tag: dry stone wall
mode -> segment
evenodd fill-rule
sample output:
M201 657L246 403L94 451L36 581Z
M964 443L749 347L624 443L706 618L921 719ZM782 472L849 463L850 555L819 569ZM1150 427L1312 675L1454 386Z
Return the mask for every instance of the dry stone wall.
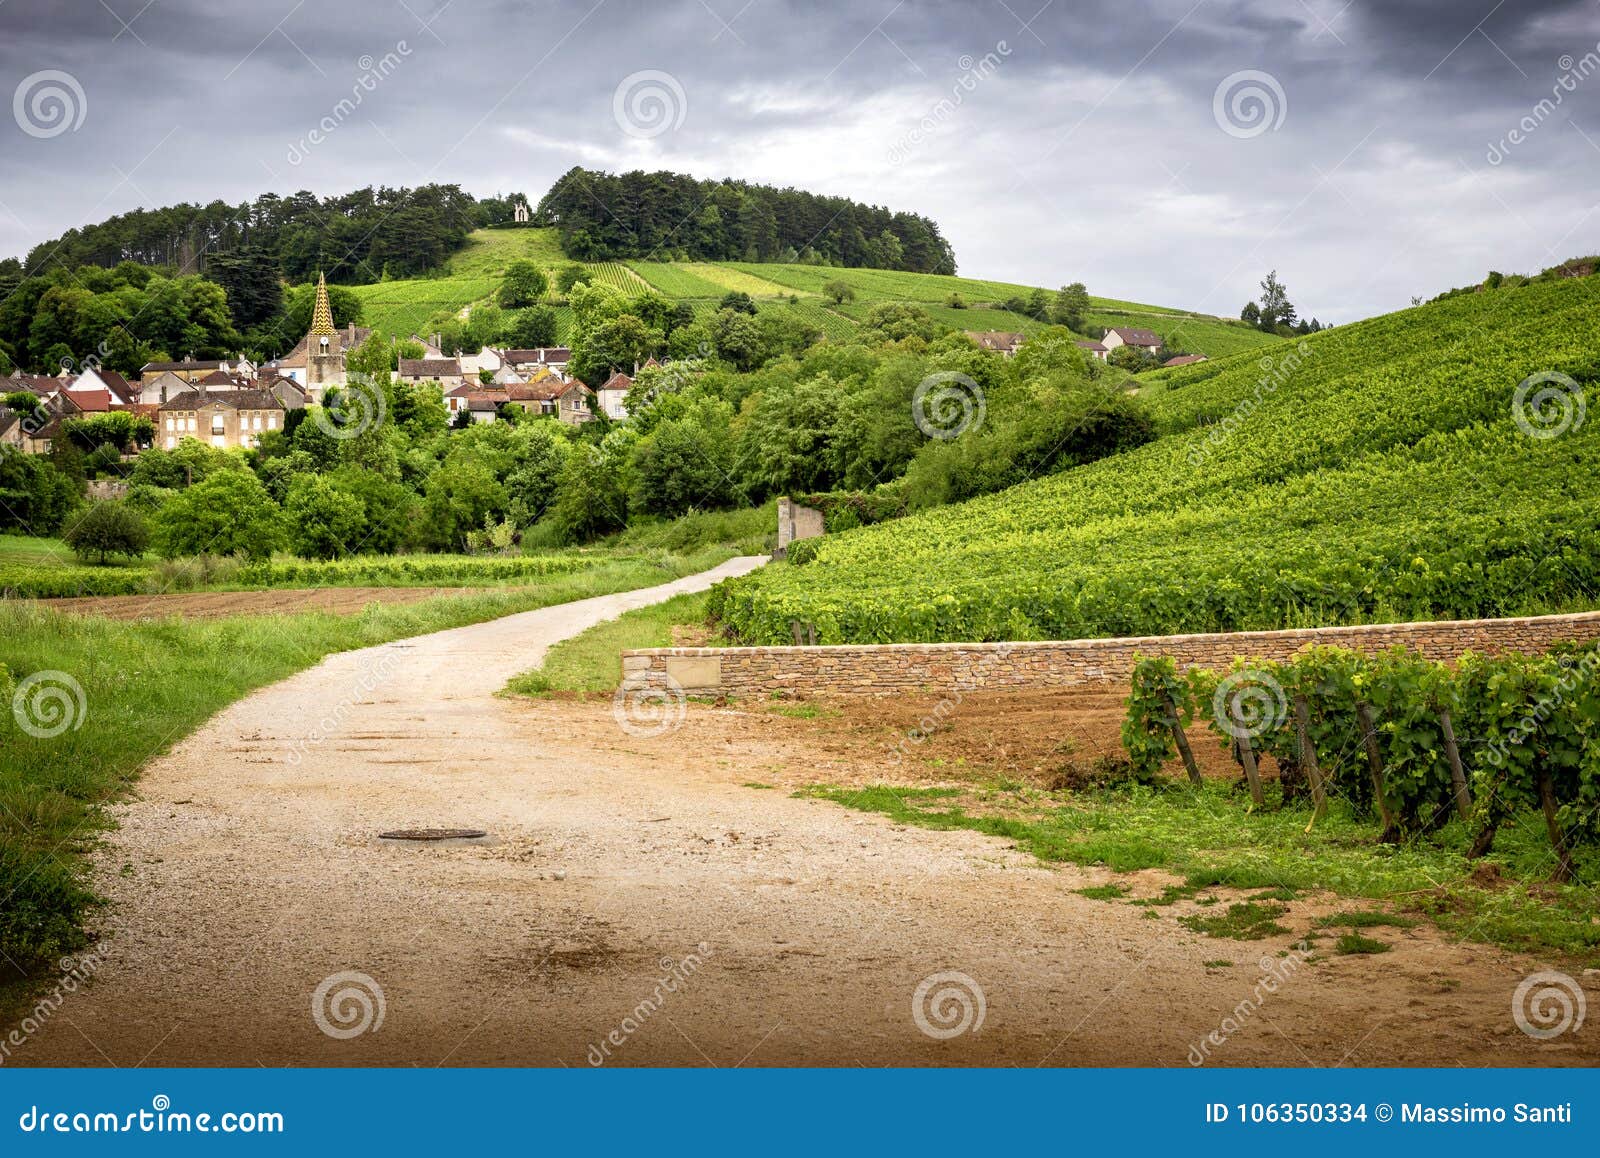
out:
M1238 656L1281 661L1310 644L1335 645L1373 653L1401 644L1434 659L1452 659L1467 650L1541 652L1560 642L1584 642L1600 638L1600 611L1565 615L1501 619L1046 642L910 644L738 648L674 648L631 650L623 653L624 686L679 686L688 692L748 697L783 691L809 695L885 695L953 687L968 689L1043 688L1128 680L1136 656L1172 656L1180 665L1221 668Z

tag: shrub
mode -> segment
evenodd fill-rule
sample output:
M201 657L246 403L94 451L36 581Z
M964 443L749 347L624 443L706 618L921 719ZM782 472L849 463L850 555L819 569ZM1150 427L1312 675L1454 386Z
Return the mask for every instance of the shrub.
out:
M102 501L91 505L63 530L62 538L82 560L94 558L103 566L113 557L138 558L144 554L150 543L150 529L143 516L135 509L122 502Z
M285 542L282 514L254 474L248 471L225 471L212 476L175 496L156 516L155 546L164 558L208 554L242 555L250 559L265 559Z
M291 546L296 554L312 558L329 559L356 552L362 544L367 524L364 506L360 499L343 490L322 475L302 475L291 484L285 505Z

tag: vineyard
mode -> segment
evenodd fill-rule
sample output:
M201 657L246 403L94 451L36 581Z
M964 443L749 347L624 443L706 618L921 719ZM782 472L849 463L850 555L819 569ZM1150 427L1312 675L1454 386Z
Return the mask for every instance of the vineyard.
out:
M1566 650L1546 656L1466 654L1449 666L1400 649L1372 658L1339 648L1311 648L1284 663L1238 660L1227 674L1195 668L1181 675L1170 658L1141 658L1133 676L1122 740L1136 772L1147 777L1180 755L1193 785L1202 784L1185 729L1198 718L1238 760L1256 808L1268 801L1257 759L1269 754L1277 765L1280 804L1310 801L1310 830L1334 805L1376 821L1383 843L1398 843L1458 820L1472 831L1470 859L1488 854L1502 825L1517 813L1542 813L1551 844L1552 876L1561 882L1572 878L1576 847L1600 838L1600 654L1591 648Z
M1600 368L1590 340L1598 310L1588 284L1540 284L1503 297L1466 296L1340 328L1277 348L1274 354L1201 364L1167 376L1150 401L1164 436L1137 450L973 501L823 539L804 565L775 568L719 587L711 608L736 637L751 643L786 643L795 621L813 625L822 643L1076 638L1536 613L1590 607L1600 584L1600 434L1582 419L1583 390ZM1553 393L1542 402L1519 384L1540 373Z
M1038 331L1043 323L999 307L1005 300L1028 297L1035 287L985 280L872 269L753 263L664 262L637 260L585 263L595 283L609 286L633 297L650 288L671 299L689 302L698 317L713 312L727 292L747 292L762 310L795 308L833 340L847 340L874 307L885 302L913 302L945 324L967 330ZM545 270L553 285L548 301L560 308L559 341L570 341L571 316L554 287L556 272L569 262L560 249L553 229L527 228L475 231L442 276L347 287L363 302L362 323L395 336L424 335L433 319L492 299L510 261L531 260ZM1149 327L1178 348L1215 357L1278 345L1282 340L1231 320L1112 299L1093 298L1088 325ZM822 287L835 280L850 286L856 297L834 309L824 296ZM954 308L947 303L954 293L968 308Z
M138 562L116 567L78 565L64 548L46 564L0 560L0 598L43 598L148 594L202 588L214 590L301 587L484 585L514 584L578 572L602 562L627 560L638 553L600 551L504 557L456 555L363 556L323 561L287 557L239 566L224 560L216 571L182 561L172 564Z

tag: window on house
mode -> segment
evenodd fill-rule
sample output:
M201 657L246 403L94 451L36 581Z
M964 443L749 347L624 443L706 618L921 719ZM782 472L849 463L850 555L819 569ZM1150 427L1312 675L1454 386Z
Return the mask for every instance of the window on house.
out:
M220 413L214 413L212 417L211 426L211 432L215 435L221 434L225 432L224 416Z
M186 428L189 432L193 432L197 430L197 419L193 416L189 416L187 419L187 424Z
M267 429L274 429L276 426L276 414L268 414L267 421Z

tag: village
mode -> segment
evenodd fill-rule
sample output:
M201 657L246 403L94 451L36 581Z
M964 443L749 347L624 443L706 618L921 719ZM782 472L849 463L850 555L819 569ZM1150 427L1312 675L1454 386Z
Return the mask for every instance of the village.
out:
M67 365L56 375L20 373L0 378L0 444L32 454L49 454L66 423L119 412L150 423L141 444L170 450L189 437L219 449L254 449L262 433L286 428L288 413L323 404L354 384L346 356L372 338L373 330L353 323L335 327L325 279L319 279L310 330L286 356L256 364L245 357L151 361L132 379L91 361L81 367ZM572 349L560 346L523 349L483 346L475 353L445 354L437 334L425 337L412 334L406 344L421 357L398 357L390 381L438 386L454 428L497 421L510 408L574 426L602 416L613 423L628 420L626 401L634 377L618 368L596 389L567 372ZM1146 328L1112 327L1099 339L1074 342L1087 356L1103 363L1122 346L1162 369L1207 361L1205 354L1183 354L1163 359L1164 339ZM1025 332L966 331L978 348L1011 357L1027 342ZM661 364L652 358L633 367L633 372ZM18 404L21 395L33 396L33 408Z
M353 324L335 327L325 280L319 280L310 330L288 355L256 365L246 358L151 361L132 379L100 365L65 366L58 375L20 374L0 378L0 401L32 394L34 405L0 405L0 444L32 454L48 454L68 423L104 414L125 413L149 423L146 444L169 450L188 437L220 449L254 449L263 432L286 429L288 413L320 405L356 384L347 368L347 355L369 340L373 330ZM568 373L569 347L506 349L485 346L473 354L445 355L437 337L411 336L408 346L422 348L422 357L398 359L391 381L438 386L455 427L496 421L508 407L572 425L593 421L598 413L615 422L627 419L625 400L634 380L619 369L596 390ZM633 370L658 363L653 358Z

